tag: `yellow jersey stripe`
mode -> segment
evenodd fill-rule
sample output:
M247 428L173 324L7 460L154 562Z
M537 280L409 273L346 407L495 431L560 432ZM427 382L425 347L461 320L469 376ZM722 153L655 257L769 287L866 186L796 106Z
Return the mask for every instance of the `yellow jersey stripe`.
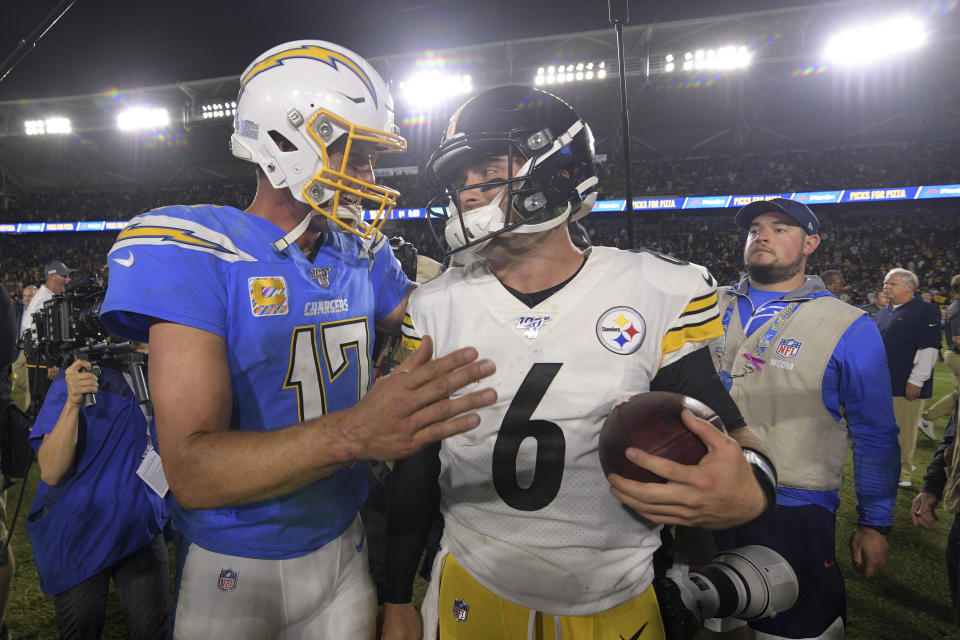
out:
M717 292L713 292L707 296L694 299L686 306L681 314L681 317L701 312L712 307L716 307L718 303Z
M423 339L411 337L404 334L401 339L401 347L406 350L412 352L417 350L420 346Z
M718 315L704 322L688 325L671 330L666 333L662 341L662 354L667 354L679 349L688 342L701 342L722 336L722 324Z

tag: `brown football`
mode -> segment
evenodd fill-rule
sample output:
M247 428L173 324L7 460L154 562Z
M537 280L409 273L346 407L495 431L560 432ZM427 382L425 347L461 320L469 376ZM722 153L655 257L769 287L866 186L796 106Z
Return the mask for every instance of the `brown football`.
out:
M684 395L670 392L655 391L635 395L615 407L606 419L599 436L599 455L602 468L605 474L616 473L627 478L643 482L667 482L663 478L632 463L625 455L626 448L633 447L687 465L696 465L706 453L706 447L699 438L684 425L681 415L683 409L687 409L722 430L724 425L716 413L703 403Z

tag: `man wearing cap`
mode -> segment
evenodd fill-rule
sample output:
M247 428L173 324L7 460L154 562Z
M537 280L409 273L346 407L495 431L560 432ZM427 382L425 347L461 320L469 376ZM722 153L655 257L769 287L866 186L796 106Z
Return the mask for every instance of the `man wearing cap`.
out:
M33 297L23 314L20 327L20 336L34 327L33 314L43 308L44 303L55 295L62 295L73 270L68 268L62 261L53 261L45 265L44 270L45 281ZM31 401L36 402L38 407L51 383L59 372L59 367L46 367L27 362ZM38 370L43 375L34 375Z
M749 544L765 545L779 551L796 570L800 588L797 605L773 618L749 623L766 638L843 638L846 616L844 584L835 557L835 515L848 438L852 442L858 523L849 543L853 568L868 577L885 564L889 551L885 537L892 523L899 465L899 451L884 350L877 328L864 312L835 298L819 277L805 275L806 260L820 244L818 219L806 205L793 200L779 198L751 203L739 210L734 221L747 232L744 256L747 274L736 286L719 289L723 335L711 345L716 370L745 417L772 453L778 470L777 507L768 522L714 533L720 551Z

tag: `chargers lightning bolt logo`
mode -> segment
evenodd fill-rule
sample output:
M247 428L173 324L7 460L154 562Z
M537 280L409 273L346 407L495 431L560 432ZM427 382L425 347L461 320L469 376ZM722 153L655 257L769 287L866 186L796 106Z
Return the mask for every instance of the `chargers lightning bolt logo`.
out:
M128 239L149 237L158 238L165 241L230 253L234 253L223 246L205 239L195 236L193 231L171 227L149 226L142 226L135 224L127 227L118 235L117 242Z
M355 61L343 53L315 45L303 45L294 48L278 52L265 58L254 65L247 71L241 79L241 93L250 80L264 71L282 65L285 60L300 58L312 59L328 65L337 71L341 65L356 75L371 95L374 105L378 105L378 99L372 80L365 70Z

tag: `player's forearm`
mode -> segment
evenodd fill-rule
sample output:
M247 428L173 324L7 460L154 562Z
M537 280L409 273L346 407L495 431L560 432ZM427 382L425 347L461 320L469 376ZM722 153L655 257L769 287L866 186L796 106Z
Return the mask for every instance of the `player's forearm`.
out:
M73 464L77 444L80 407L68 399L63 408L52 431L44 439L38 450L37 458L40 469L41 479L47 484L51 486L57 485Z
M176 446L166 446L161 439L161 450L165 473L174 496L183 507L193 509L208 509L240 505L279 497L332 474L357 460L351 453L351 448L338 434L348 412L344 411L328 415L316 420L273 431L264 432L239 430L198 432L193 433ZM162 423L158 423L158 428L162 434Z

